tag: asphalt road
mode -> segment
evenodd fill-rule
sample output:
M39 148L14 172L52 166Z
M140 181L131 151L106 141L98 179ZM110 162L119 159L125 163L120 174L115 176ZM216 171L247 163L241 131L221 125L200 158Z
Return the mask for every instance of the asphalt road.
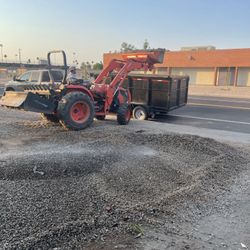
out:
M187 106L181 108L170 112L168 115L160 118L159 122L177 124L190 126L200 128L204 128L222 130L236 132L246 133L250 134L250 99L240 99L228 98L216 97L194 96L189 96L189 98Z
M197 96L189 96L188 102L187 106L172 111L167 115L155 121L166 123L184 125L200 128L204 128L220 130L236 132L246 133L250 134L250 99L242 99L217 97ZM0 88L0 96L3 92L3 88Z

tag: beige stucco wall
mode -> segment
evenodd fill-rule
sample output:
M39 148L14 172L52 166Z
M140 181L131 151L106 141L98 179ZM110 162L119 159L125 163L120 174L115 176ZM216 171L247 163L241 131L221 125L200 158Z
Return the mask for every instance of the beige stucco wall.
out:
M190 84L193 85L214 85L214 69L212 68L172 68L171 74L174 75L188 75L190 78Z
M158 74L163 75L167 75L168 73L168 68L164 67L166 68L162 67L158 67L158 69L157 67L155 73Z
M208 96L220 96L224 97L241 98L249 98L250 94L250 87L242 87L222 86L208 86L194 85L190 85L189 88L189 95Z

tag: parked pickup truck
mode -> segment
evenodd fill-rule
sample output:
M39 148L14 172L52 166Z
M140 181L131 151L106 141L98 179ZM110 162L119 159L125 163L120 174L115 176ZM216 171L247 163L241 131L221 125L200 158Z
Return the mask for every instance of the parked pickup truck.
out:
M52 83L52 79L54 79L54 83L61 83L63 79L64 75L64 71L62 70L51 70L51 71L44 69L46 70L34 70L28 71L17 77L14 77L12 81L10 81L6 84L5 85L5 91L23 91L25 86L29 84L35 85L36 84L48 84Z

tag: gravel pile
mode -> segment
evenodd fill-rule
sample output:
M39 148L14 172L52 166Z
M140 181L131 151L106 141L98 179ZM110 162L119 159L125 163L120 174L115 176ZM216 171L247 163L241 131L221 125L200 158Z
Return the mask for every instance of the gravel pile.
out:
M106 237L120 235L127 233L140 234L140 224L157 225L165 220L181 221L194 219L209 209L209 204L214 201L219 194L226 191L237 175L245 168L249 161L248 156L235 148L222 144L210 139L187 135L165 134L156 133L152 130L145 131L140 129L139 123L133 122L128 126L117 126L114 121L97 122L90 128L80 132L65 131L59 126L52 125L40 120L37 114L8 110L0 108L0 116L7 118L0 122L0 249L62 249L83 248L91 241L105 241ZM182 217L185 210L185 218Z

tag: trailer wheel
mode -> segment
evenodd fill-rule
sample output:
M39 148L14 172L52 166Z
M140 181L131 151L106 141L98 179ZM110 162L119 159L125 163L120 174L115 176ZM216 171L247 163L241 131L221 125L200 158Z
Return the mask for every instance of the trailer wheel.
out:
M105 120L105 115L99 115L95 116L96 119L99 120Z
M59 122L59 118L55 115L53 114L49 114L41 113L41 118L44 120L51 122L58 123Z
M138 120L147 120L148 118L148 114L146 109L142 106L136 106L133 110L133 117Z
M129 123L131 116L131 112L130 105L124 103L120 105L117 111L117 120L118 124L123 125L127 125Z
M66 128L74 130L79 130L84 129L89 126L93 123L94 115L94 108L93 104L88 95L78 91L74 92L71 92L65 95L61 100L58 105L58 112L60 120L60 123Z

